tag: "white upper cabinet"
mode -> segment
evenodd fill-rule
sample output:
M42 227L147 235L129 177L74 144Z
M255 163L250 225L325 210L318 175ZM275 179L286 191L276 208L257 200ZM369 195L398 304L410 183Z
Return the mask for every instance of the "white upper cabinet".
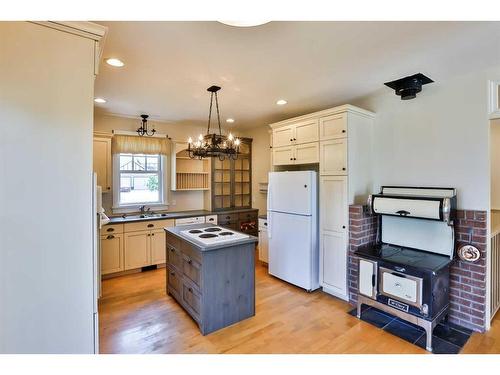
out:
M111 191L112 170L111 153L111 134L99 133L95 132L93 140L93 169L97 176L97 185L101 186L103 192Z
M290 146L286 147L272 148L273 160L273 165L289 165L294 164L293 158L294 156L294 146Z
M348 175L347 144L347 139L343 139L336 139L320 142L320 175Z
M313 119L311 120L304 121L295 124L295 133L293 138L294 144L300 144L318 141L319 137L318 119Z
M273 148L278 147L280 147L292 145L295 132L295 127L291 125L290 126L286 126L278 128L273 130Z
M319 146L318 142L312 142L310 143L301 144L296 146L295 147L294 164L302 164L319 163Z
M311 120L301 121L288 125L275 128L272 135L273 143L273 148L277 147L281 147L313 142L317 142L319 139L319 134L318 119L309 119Z
M320 140L325 140L343 138L347 137L347 113L342 113L336 114L328 116L319 118L319 136Z

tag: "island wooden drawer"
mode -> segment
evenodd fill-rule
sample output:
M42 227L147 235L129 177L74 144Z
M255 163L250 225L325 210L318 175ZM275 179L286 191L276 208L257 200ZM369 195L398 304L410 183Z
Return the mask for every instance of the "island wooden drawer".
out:
M236 213L232 213L234 214L219 214L218 217L218 221L219 225L221 222L234 222L238 220L238 214Z
M183 255L182 264L183 275L188 278L200 289L201 283L201 264L195 260L186 255Z
M252 211L250 212L244 212L239 214L239 220L244 221L253 221L253 220L257 221L258 217L258 212L256 211Z
M179 270L182 270L182 266L183 260L181 251L172 246L168 244L167 245L167 260L168 264L175 267Z
M101 229L101 235L114 234L119 234L123 233L124 229L124 225L122 224L110 224L103 226Z
M167 244L167 248L170 247L168 246L173 247L179 250L181 249L181 242L179 238L167 232L167 241L166 239Z
M182 275L177 270L172 267L168 266L168 285L169 291L172 290L178 295L180 295L182 290Z
M202 259L200 251L199 251L188 243L184 241L181 241L181 252L188 257L197 261L200 263L202 262Z
M195 314L194 318L199 321L200 310L201 306L201 296L196 290L190 283L183 281L182 299L184 304Z
M239 230L238 223L236 222L222 222L217 225L219 225L226 228L234 230Z
M159 220L143 221L128 223L124 223L124 228L125 232L140 231L156 229L160 229L166 227L170 227L174 225L174 219L166 219L164 220Z

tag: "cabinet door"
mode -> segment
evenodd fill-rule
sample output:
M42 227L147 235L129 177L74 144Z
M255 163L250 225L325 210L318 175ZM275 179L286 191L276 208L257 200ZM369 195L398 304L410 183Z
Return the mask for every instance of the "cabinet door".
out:
M259 260L263 262L268 263L268 233L266 229L260 229L259 232L259 241L258 245L259 251Z
M294 137L294 131L295 127L291 125L282 127L274 129L273 130L273 148L278 147L288 146L292 144Z
M142 232L137 232L125 233L124 253L125 255L125 270L133 269L142 267L150 265L150 231L144 231Z
M344 139L338 139L320 142L320 174L333 175L347 175L348 171L347 164L347 141L344 137Z
M343 176L320 176L320 200L321 204L320 211L320 231L342 232L346 232L348 224L347 177Z
M319 128L317 119L307 120L308 121L300 122L295 124L295 134L293 138L295 143L295 144L299 144L313 142L317 142L319 139Z
M97 176L97 185L101 186L103 191L111 191L111 181L112 177L111 170L111 139L102 137L94 137L93 142L93 169Z
M160 229L151 231L150 248L151 246L151 264L161 264L166 263L166 234L163 229Z
M343 138L347 137L347 113L341 113L320 118L319 123L320 140L325 140Z
M101 274L105 275L106 274L122 271L124 270L124 253L123 234L111 234L106 236L101 236Z
M294 163L297 164L302 164L319 163L319 142L311 142L313 143L308 143L295 146L295 150Z
M359 282L358 289L359 293L376 300L377 294L377 262L371 261L364 259L359 259L358 278Z
M322 285L341 298L347 298L347 248L346 233L324 232L320 234L321 258L321 277Z
M294 164L293 158L294 156L294 146L291 146L287 147L273 148L273 165L289 165Z

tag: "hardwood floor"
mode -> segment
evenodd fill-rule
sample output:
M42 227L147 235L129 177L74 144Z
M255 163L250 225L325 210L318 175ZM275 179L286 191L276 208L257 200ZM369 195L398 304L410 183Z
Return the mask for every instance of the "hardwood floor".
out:
M171 297L165 294L165 268L103 281L103 296L100 302L100 353L428 353L422 349L347 314L352 307L348 304L320 291L309 293L269 276L265 266L258 265L256 269L256 316L206 336L201 335L196 324ZM496 317L492 329L486 334L474 334L463 350L464 353L500 353L500 318Z

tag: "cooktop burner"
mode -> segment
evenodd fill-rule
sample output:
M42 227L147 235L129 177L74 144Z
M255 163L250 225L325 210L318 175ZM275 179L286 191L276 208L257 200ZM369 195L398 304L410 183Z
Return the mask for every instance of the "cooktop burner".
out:
M205 232L218 232L222 230L221 228L215 227L212 227L204 229Z
M192 229L194 230L189 230L189 233L194 234L202 233L202 231L197 229Z
M385 244L380 244L376 245L366 246L359 248L355 254L364 255L370 258L377 259L393 263L431 270L438 270L447 265L452 261L448 256L427 252L426 251Z
M222 232L218 234L220 235L218 236L227 236L234 235L234 233L232 232Z
M200 238L210 238L217 237L217 235L212 233L205 233L198 236Z

